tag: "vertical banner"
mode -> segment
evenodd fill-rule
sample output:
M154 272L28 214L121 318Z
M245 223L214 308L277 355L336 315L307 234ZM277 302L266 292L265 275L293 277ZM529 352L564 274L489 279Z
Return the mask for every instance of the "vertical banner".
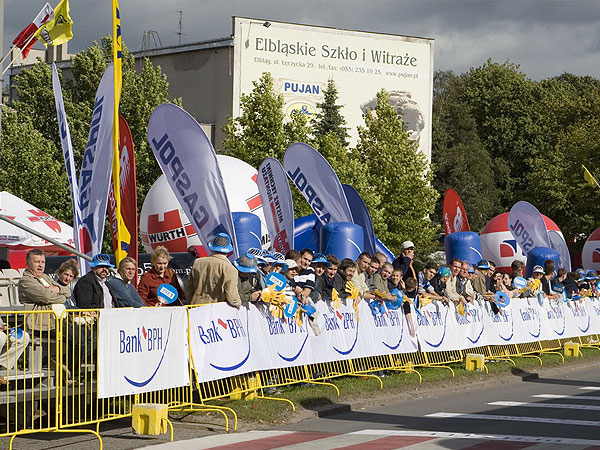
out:
M74 156L69 126L64 106L63 96L57 69L54 63L52 63L52 79L55 102L56 106L61 144L66 167L67 174L71 195L73 214L73 239L77 250L82 251L79 241L79 233L82 227L81 220L81 214L79 202L79 188L77 182L77 174L74 161ZM80 258L80 267L84 267L84 260Z
M131 230L130 237L130 243L126 255L136 260L138 255L138 232L137 197L135 161L135 153L131 133L127 123L121 115L119 118L119 149L120 171L121 211L121 216L127 230ZM108 207L113 247L115 250L118 246L117 233L117 226L116 205L113 187L111 184ZM137 278L134 279L137 285Z
M101 253L111 173L112 157L113 103L113 65L109 64L102 78L95 97L89 136L83 158L79 181L79 205L81 209L82 225L79 236L80 250L84 253L90 255ZM87 272L87 266L81 266L82 273Z
M171 308L105 309L100 311L98 330L98 397L103 398L154 391L187 385L190 383L188 366L187 315L185 307L169 307Z
M343 184L342 186L352 214L353 219L353 223L362 227L364 235L364 250L372 255L376 252L375 235L372 220L366 205L355 188L347 184Z
M570 253L564 238L560 233L554 230L548 230L548 238L550 242L551 247L559 253L560 267L566 269L569 273L571 270L571 266Z
M324 225L330 222L345 222L354 223L347 199L337 175L328 162L317 150L304 143L294 143L287 148L284 158L284 167L288 175L303 195L315 213L320 222Z
M510 210L507 223L508 227L518 244L526 254L536 247L543 247L550 248L550 243L546 226L543 218L540 212L530 203L523 201L518 201Z
M284 254L294 248L294 214L293 201L286 174L280 162L274 158L266 158L262 163L258 171L257 183L263 207L264 214L267 227L271 240L272 246L275 250Z
M465 210L462 202L457 192L453 188L448 188L445 194L443 204L443 221L445 236L456 232L470 231L470 228Z
M155 109L150 119L148 129L148 140L159 164L179 202L206 249L210 253L207 245L219 231L228 233L234 243L234 257L237 257L237 246L231 213L215 151L210 141L196 120L183 109L173 104L163 103Z

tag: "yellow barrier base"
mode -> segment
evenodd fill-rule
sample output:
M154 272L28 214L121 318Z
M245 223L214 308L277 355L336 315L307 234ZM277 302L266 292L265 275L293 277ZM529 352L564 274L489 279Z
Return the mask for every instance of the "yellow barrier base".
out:
M487 372L487 369L485 366L485 356L481 354L466 354L466 371L481 371L485 368Z
M168 406L165 404L134 404L132 410L132 426L135 433L143 435L159 435L167 432L168 414Z
M566 342L564 345L563 349L565 356L570 357L574 357L583 356L580 350L580 346L578 343L572 342Z

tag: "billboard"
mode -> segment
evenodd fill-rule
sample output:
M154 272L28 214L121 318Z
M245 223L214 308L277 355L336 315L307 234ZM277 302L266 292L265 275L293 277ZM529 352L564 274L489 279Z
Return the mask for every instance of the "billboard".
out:
M431 129L433 74L433 40L429 39L344 30L234 17L233 116L239 116L240 95L251 93L254 81L259 79L263 72L269 72L273 75L275 90L284 97L284 111L287 117L295 111L312 116L317 112L316 104L323 100L323 92L330 77L335 81L339 96L338 104L343 105L341 112L346 119L352 146L358 139L357 126L364 125L363 112L376 106L376 95L382 88L390 93L392 104L402 115L411 140L417 142L421 151L431 160Z

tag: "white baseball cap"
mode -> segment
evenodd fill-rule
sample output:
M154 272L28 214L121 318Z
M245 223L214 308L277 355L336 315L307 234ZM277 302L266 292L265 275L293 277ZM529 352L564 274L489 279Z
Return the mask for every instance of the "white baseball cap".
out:
M411 241L404 241L401 245L401 249L404 250L415 247L414 243Z

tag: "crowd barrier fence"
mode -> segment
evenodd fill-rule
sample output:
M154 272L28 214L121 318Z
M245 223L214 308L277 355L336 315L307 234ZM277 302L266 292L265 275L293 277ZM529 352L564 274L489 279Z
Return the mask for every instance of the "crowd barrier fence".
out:
M558 339L521 344L491 345L464 350L391 354L257 371L208 382L199 382L196 375L194 358L189 344L189 357L190 385L146 393L99 399L97 391L98 343L98 310L66 310L59 316L53 311L3 311L0 316L5 326L0 333L0 375L8 382L6 390L0 390L0 436L11 436L10 449L15 438L24 434L45 432L90 433L97 437L101 448L100 423L130 417L133 405L139 403L158 403L167 405L170 411L205 412L221 414L226 431L237 429L238 419L234 409L205 402L229 399L258 399L285 402L295 411L295 406L292 400L267 395L275 388L307 383L331 387L339 397L340 393L334 379L349 376L375 379L383 389L384 384L380 374L384 371L393 371L416 375L422 383L421 368L444 368L454 376L454 371L450 364L463 362L467 353L482 353L487 360L505 361L515 366L514 358L535 358L542 364L541 354L558 354L565 361L560 351L566 340ZM600 339L597 333L574 338L582 347L600 349ZM188 345L190 342L190 329L188 316Z

